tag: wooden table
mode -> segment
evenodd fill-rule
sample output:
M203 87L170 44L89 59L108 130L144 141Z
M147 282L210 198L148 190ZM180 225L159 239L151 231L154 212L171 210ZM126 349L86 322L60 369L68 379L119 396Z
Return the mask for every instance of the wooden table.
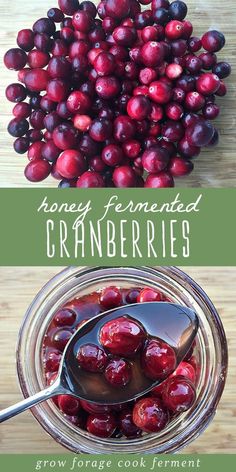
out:
M221 0L188 0L189 16L195 26L194 35L201 35L210 28L218 28L223 31L226 36L227 42L225 49L219 55L219 59L226 59L233 65L233 71L231 78L227 80L229 92L228 96L218 100L221 104L221 114L216 123L221 135L220 145L215 149L204 151L196 161L196 168L190 177L177 180L177 186L204 187L234 187L236 180L236 162L235 155L236 141L235 126L236 94L235 90L236 74L235 40L236 6L235 0L229 0L223 4ZM27 159L25 155L16 154L12 147L13 138L7 134L6 127L11 118L12 103L7 102L4 93L5 89L8 84L16 81L16 73L7 69L1 64L0 88L1 108L0 153L0 187L33 187L24 177L23 172ZM1 60L6 50L15 46L15 39L18 31L23 28L30 28L35 20L45 15L49 7L56 5L57 1L47 0L36 1L32 0L22 0L19 4L18 0L12 0L7 8L5 1L0 0L0 10L2 27L0 33L0 56ZM48 179L42 183L38 184L39 187L57 187L57 182L52 179Z
M236 394L236 319L235 315L236 297L235 289L236 283L236 268L196 268L182 268L198 282L211 298L220 314L227 334L229 349L229 372L226 387L215 418L204 434L185 449L185 453L236 453L236 408L235 404ZM20 400L22 396L17 382L15 360L15 347L18 333L22 318L29 304L37 292L49 278L59 272L60 268L38 268L0 268L0 331L1 335L0 350L0 409ZM66 451L47 435L34 418L30 411L28 411L1 425L0 432L0 453L62 453Z

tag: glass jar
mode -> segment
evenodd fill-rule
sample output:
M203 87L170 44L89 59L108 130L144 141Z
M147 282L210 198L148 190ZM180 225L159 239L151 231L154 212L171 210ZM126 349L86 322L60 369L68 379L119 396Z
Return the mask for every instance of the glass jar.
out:
M64 446L77 453L164 453L177 452L201 434L212 420L224 388L227 370L227 343L222 323L214 306L206 294L189 276L179 269L174 267L117 267L113 268L101 267L85 267L81 268L69 267L62 271L48 282L37 295L28 309L21 327L17 349L17 367L20 384L24 397L31 396L45 387L41 355L43 338L48 325L56 311L67 302L75 297L79 297L109 285L115 285L125 288L136 286L143 287L147 286L159 289L175 303L193 308L197 314L200 324L197 339L197 349L200 367L197 389L197 400L192 408L171 421L169 425L161 432L147 435L137 439L120 439L115 438L103 439L93 436L67 421L56 407L52 400L40 404L32 409L32 413L47 432L57 441Z

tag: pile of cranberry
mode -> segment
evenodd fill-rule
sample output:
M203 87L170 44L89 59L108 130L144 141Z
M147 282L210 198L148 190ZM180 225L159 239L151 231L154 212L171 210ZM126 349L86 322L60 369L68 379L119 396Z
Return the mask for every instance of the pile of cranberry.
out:
M152 433L162 431L173 418L192 407L196 399L196 392L195 388L198 375L198 362L193 344L186 357L176 369L176 358L174 350L169 345L157 339L148 339L145 331L140 323L122 316L103 325L100 332L100 342L103 347L93 344L81 346L77 354L77 360L83 370L90 372L99 373L105 376L107 382L115 388L124 388L132 381L130 365L133 356L139 352L143 369L143 375L153 380L165 380L148 394L135 401L131 401L125 404L108 405L91 403L87 401L80 400L70 395L61 395L53 398L54 402L68 421L98 437L111 437L118 438L124 436L131 439L139 437L144 433ZM169 301L162 293L152 288L142 288L121 289L112 285L99 291L73 300L61 308L54 316L45 334L42 353L45 376L48 385L52 384L57 376L62 354L71 336L85 320L89 319L108 309L133 303L140 303L152 301Z
M200 38L192 36L193 27L190 21L186 20L187 6L183 1L155 0L102 0L97 7L90 1L58 0L59 8L51 8L45 17L36 21L31 29L20 30L17 37L18 48L9 49L3 58L7 68L17 70L19 83L10 84L6 90L7 99L17 103L13 109L14 119L9 122L8 131L15 138L14 149L21 154L27 153L29 162L25 169L25 177L32 182L39 182L51 175L60 181L59 187L147 187L151 188L174 187L174 177L187 175L194 169L192 158L197 157L204 146L215 146L218 142L219 136L211 121L218 116L220 109L215 103L215 96L224 96L227 91L223 79L230 75L231 68L227 62L217 62L216 52L222 49L225 43L224 35L216 30L207 32ZM141 5L150 5L149 9L141 11ZM202 47L205 51L197 55ZM57 22L61 26L56 29Z

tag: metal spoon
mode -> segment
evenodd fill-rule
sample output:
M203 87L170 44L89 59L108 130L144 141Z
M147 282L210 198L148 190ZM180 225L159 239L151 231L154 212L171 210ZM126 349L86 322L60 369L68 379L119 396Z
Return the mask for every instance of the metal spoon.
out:
M192 309L174 304L163 302L149 302L122 306L102 313L88 321L77 330L71 338L66 347L62 357L57 378L53 384L40 392L0 412L0 423L32 407L37 404L57 395L70 394L84 400L97 403L110 404L123 403L143 395L162 382L154 381L147 378L142 371L139 353L131 360L132 380L125 388L115 388L106 381L104 375L91 373L80 369L76 358L76 354L81 346L88 343L99 344L99 332L104 323L118 317L123 316L139 321L147 331L149 337L160 339L169 344L175 351L178 365L186 355L196 335L198 328L198 317Z

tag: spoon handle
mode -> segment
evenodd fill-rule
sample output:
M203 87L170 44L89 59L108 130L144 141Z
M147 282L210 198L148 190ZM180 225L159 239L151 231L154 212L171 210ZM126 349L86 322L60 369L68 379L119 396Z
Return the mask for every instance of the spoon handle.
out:
M14 405L2 410L0 413L0 423L5 421L34 406L41 402L47 400L55 395L63 393L65 393L63 389L56 383L51 386L41 391L34 395L19 402Z

